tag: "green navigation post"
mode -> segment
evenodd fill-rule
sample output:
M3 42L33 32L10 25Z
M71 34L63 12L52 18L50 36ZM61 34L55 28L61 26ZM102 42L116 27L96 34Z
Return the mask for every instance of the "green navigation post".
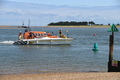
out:
M113 55L114 47L114 32L119 32L119 31L115 25L113 23L111 27L108 31L108 32L112 32L112 35L110 35L109 42L109 57L108 68L108 72L112 72L116 71L112 66Z
M119 32L119 31L115 25L113 23L111 27L108 31L108 32L112 32L112 35L110 35L109 43L110 41L109 46L109 61L112 60L113 60L113 55L114 43L114 32Z

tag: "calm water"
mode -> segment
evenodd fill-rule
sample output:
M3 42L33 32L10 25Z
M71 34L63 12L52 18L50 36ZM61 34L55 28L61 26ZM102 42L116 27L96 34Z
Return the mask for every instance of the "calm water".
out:
M106 72L107 70L107 66L109 51L109 36L111 33L112 32L107 32L108 28L62 28L63 29L63 33L66 34L66 30L69 30L68 35L76 39L70 44L72 45L12 45L13 41L15 41L17 40L17 36L19 32L20 31L24 32L24 29L0 29L0 74L19 74L32 73L51 72L69 72L73 71L84 72L98 71L102 72ZM115 34L115 38L114 55L114 59L119 60L120 60L120 37L120 33L118 32L116 33ZM34 28L31 30L44 30L48 32L54 32L54 34L58 34L58 32L61 28ZM100 50L101 51L95 52L92 51L93 45L96 41L97 42ZM93 36L94 33L98 34L95 36Z

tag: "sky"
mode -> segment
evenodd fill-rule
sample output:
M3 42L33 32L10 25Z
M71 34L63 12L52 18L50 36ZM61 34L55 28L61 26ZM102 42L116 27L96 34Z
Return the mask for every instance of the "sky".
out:
M120 23L120 14L119 16L120 10L120 0L84 0L0 0L0 25L22 25L23 20L24 22L25 23L23 24L28 25L29 18L31 21L31 25L34 26L45 26L52 22L67 21L78 21L76 22L83 21L93 21L97 24L105 24L112 23L116 24Z
M113 6L111 5L115 6L113 5L119 5L119 0L99 0L101 1L95 0L7 0L10 1L17 2L30 3L44 4L55 5L63 5L76 6L82 6L80 5L87 6Z

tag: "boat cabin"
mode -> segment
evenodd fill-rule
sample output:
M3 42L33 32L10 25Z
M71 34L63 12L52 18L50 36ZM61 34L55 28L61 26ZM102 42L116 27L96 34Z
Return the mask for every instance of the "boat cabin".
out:
M31 39L44 37L54 38L58 38L58 36L54 36L50 33L48 33L41 31L27 31L29 32L25 32L23 35L21 34L17 37L20 39ZM24 37L21 37L22 36Z
M25 32L23 35L24 39L32 39L36 38L45 37L47 36L46 32L38 31L31 31L29 32Z

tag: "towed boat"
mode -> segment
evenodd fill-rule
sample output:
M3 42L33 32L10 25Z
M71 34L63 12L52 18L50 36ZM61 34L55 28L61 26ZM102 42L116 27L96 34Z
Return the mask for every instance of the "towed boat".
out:
M70 37L65 36L62 34L62 30L59 31L60 36L56 36L51 33L49 33L42 31L30 31L26 30L23 35L20 31L18 38L19 40L16 41L12 44L21 45L32 45L33 44L37 45L48 44L46 45L51 44L69 44L75 39Z

